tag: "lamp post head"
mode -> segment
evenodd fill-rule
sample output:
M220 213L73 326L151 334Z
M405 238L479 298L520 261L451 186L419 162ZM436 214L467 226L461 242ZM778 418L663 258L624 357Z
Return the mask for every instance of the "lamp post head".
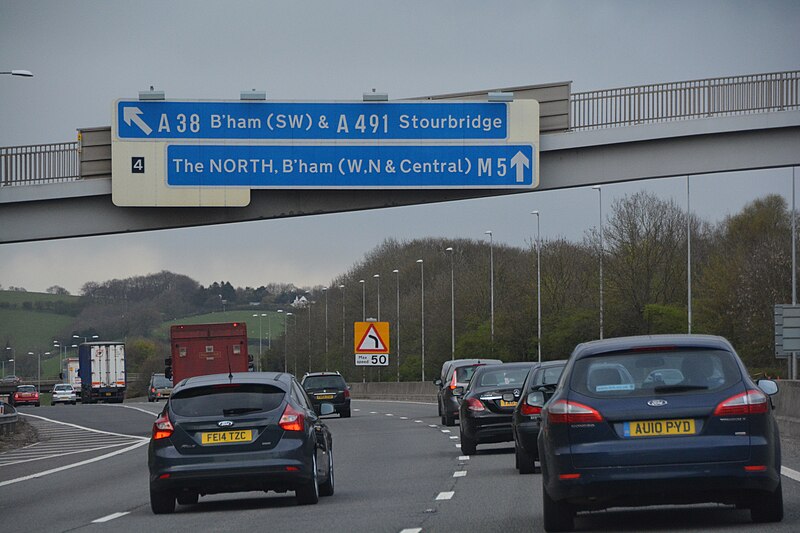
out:
M491 236L493 232L491 231L493 230L488 230L483 233L490 236Z
M31 355L35 355L34 352L29 352L26 354Z
M601 186L597 185L593 186L592 185L592 189L597 190L598 190L598 191L602 189Z
M419 259L415 262L419 263L423 263L423 259Z
M365 281L366 280L363 279L359 280L359 283L365 283Z
M447 251L452 252L454 251L453 247L448 247L444 250Z
M340 289L344 289L346 287L344 286L346 285L343 284L339 285L339 287Z
M533 215L539 216L539 211L537 210L535 210L530 213Z
M9 74L13 76L28 77L33 77L33 73L28 70L16 69L15 70L0 72L0 74Z
M395 269L391 272L395 273L399 273L399 270L397 269Z

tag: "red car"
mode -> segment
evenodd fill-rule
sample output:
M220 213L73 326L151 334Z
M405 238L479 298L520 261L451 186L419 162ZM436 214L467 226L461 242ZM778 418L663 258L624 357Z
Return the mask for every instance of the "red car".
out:
M35 405L36 407L40 406L40 402L39 393L33 385L19 385L11 398L11 402L13 406L26 405Z

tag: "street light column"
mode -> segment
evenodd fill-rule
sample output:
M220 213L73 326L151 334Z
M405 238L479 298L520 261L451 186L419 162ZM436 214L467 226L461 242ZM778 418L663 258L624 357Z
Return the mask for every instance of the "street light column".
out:
M396 378L398 383L400 380L400 299L399 276L399 270L395 268L392 272L396 274L396 301L397 305L396 314L396 331L395 335L396 345L396 363L397 373Z
M362 321L366 321L365 302L365 281L366 280L362 279L358 281L361 284L362 288Z
M455 333L454 310L454 249L451 247L449 247L444 250L450 252L451 260L451 360L455 360Z
M603 225L602 202L602 188L598 186L591 187L599 192L599 218L600 224L599 228L600 232L600 255L599 270L600 284L599 299L600 297L599 306L599 320L600 334L599 338L603 340L603 267L604 245L604 232Z
M424 262L422 258L416 261L420 264L421 272L421 381L425 383L425 338L424 315Z
M540 250L541 246L540 233L540 215L539 211L533 211L532 214L536 216L537 222L537 237L536 244L537 266L537 334L538 356L538 361L540 364L542 359L541 354L541 280L540 275L541 271L540 266Z
M325 371L328 371L328 296L327 298L328 287L323 287L323 292L325 296Z
M493 354L494 332L494 289L493 256L493 232L490 230L483 232L489 236L490 242L490 309L491 331L491 349Z

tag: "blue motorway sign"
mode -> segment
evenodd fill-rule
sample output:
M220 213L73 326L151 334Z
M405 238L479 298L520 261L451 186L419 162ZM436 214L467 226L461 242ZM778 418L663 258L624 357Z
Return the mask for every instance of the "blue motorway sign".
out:
M380 188L384 187L403 188L410 187L439 188L498 188L533 187L535 170L534 146L527 144L503 145L337 145L286 146L264 145L255 146L202 144L198 145L171 144L166 147L166 177L168 186L248 187L253 188Z
M277 140L463 140L507 140L509 130L508 104L500 102L331 102L251 102L153 101L121 100L116 103L116 132L120 140L168 139L175 140L225 139L262 141Z

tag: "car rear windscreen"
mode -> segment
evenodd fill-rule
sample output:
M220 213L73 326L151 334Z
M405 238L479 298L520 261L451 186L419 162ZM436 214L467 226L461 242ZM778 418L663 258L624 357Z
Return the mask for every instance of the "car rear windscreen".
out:
M693 349L674 349L661 352L655 351L614 353L584 358L577 361L571 375L570 388L582 394L599 397L644 396L654 394L700 392L720 390L741 381L742 376L733 354L723 350Z
M504 369L502 365L497 365L497 369L483 372L479 377L479 383L475 384L479 387L492 387L497 386L501 387L508 386L521 386L525 380L529 372L530 368Z
M172 396L169 402L174 413L183 416L228 416L271 411L279 407L284 399L285 393L282 389L273 386L260 384L221 384L194 388L182 391Z
M172 381L163 376L154 376L152 382L153 386L157 388L167 388L172 387Z
M308 390L317 389L344 389L346 385L342 376L307 376L303 382L303 387Z

